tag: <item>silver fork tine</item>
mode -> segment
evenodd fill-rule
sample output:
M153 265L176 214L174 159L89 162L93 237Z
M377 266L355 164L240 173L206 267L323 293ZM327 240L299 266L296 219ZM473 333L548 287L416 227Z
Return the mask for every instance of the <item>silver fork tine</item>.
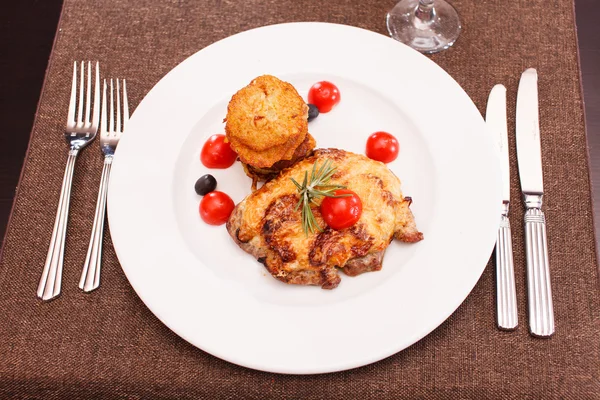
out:
M91 62L88 61L87 85L86 96L86 109L85 120L84 122L87 127L90 123L90 117L91 109L90 105L91 97Z
M75 122L76 95L77 79L77 62L74 62L73 73L72 86L70 99L68 112L67 123L68 129L71 123L72 126Z
M107 127L107 114L106 109L107 105L106 101L107 91L107 86L106 79L104 80L103 89L102 107L101 112L101 123L100 130L101 136L105 136L108 132Z
M82 125L83 111L84 88L84 76L85 72L84 67L84 63L82 60L81 65L80 77L79 94L79 101L78 108L77 123L80 127Z
M99 68L99 64L97 61L96 66L96 75L95 80L94 97L94 101L92 119L92 127L96 129L98 128L99 117L100 99L100 83Z
M100 64L96 60L96 82L94 85L94 111L92 114L92 127L98 130L98 121L100 117L99 110L100 112Z
M117 79L116 82L116 90L117 94L116 99L117 97L116 120L116 127L115 132L122 132L121 123L121 116L120 95L120 90L119 79Z
M114 95L113 80L111 77L110 84L110 96L111 94L110 101L110 122L108 132L113 134L115 130L114 125Z
M126 85L126 81L127 80L123 79L123 110L124 114L123 121L123 132L125 131L126 125L129 119L129 109L127 96Z

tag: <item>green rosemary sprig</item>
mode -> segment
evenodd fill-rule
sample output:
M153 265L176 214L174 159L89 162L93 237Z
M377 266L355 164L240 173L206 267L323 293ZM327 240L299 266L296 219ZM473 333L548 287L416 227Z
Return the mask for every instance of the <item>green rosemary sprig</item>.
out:
M334 197L334 198L351 196L350 194L334 195L335 190L347 188L345 186L339 185L330 185L328 182L335 172L336 168L332 166L331 160L327 159L317 171L317 164L315 161L309 178L308 171L305 171L304 179L302 184L298 183L295 179L290 178L299 191L299 200L295 208L296 212L301 206L302 222L302 226L305 234L312 233L316 230L320 231L324 230L319 225L312 211L311 206L315 199L323 197Z

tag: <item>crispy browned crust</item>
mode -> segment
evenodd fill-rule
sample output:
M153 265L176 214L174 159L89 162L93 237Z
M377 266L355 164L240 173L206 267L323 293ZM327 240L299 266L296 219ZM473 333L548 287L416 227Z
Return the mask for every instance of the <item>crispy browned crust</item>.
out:
M291 284L318 285L325 289L332 289L338 286L340 278L336 269L341 268L346 275L355 276L364 272L380 270L385 250L393 238L408 242L415 242L423 239L423 235L418 231L410 209L411 199L402 195L398 178L383 164L359 155L335 149L318 149L312 154L291 167L250 195L236 206L227 224L227 230L235 242L245 251L253 255L278 280ZM326 159L331 159L337 169L330 183L344 185L358 194L363 204L363 215L353 227L337 231L327 227L322 218L318 203L312 207L316 220L325 230L306 235L301 228L301 213L296 208L298 197L297 191L290 179L300 180L306 170L310 170L316 161L320 166Z
M234 94L228 105L225 130L227 138L243 163L258 168L267 168L272 166L280 160L290 160L298 147L305 139L308 132L308 107L296 90L290 83L282 81L272 75L265 75L255 78L251 83Z
M359 257L350 259L342 269L345 274L349 276L356 276L365 272L379 271L382 267L382 263L384 254L384 250L380 252L370 253L363 257Z
M280 160L270 167L266 168L258 168L242 162L245 172L253 181L252 186L252 190L256 190L256 183L260 181L268 181L274 178L284 169L292 166L294 163L310 154L316 145L315 139L309 134L307 134L305 139L295 151L291 159L289 160Z

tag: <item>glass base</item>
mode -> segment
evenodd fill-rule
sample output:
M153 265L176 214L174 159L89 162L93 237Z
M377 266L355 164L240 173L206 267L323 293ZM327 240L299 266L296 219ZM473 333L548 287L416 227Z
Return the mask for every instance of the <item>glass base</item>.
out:
M386 21L388 30L391 37L423 53L435 53L446 49L453 45L460 33L461 27L459 16L455 9L444 0L435 0L429 6L419 6L419 0L402 0L387 14ZM424 0L424 3L431 3Z

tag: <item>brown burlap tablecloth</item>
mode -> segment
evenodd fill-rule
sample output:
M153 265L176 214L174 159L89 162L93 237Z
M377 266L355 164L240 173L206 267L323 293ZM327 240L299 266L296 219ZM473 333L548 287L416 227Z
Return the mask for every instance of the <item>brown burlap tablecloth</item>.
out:
M81 154L74 180L61 298L46 304L34 297L51 235L67 151L62 134L67 109L73 60L101 60L103 76L128 78L130 102L134 107L163 75L190 55L217 40L250 28L289 21L326 21L353 25L385 33L385 14L397 0L336 0L313 2L305 0L187 1L183 0L93 1L66 0L61 18L0 263L0 397L9 398L71 399L76 398L310 398L423 398L427 399L540 398L587 399L600 397L600 307L580 77L572 0L533 0L508 2L500 0L453 0L462 18L464 30L454 48L432 57L458 81L483 112L490 88L500 82L508 88L513 199L520 199L514 144L514 109L518 80L525 67L537 67L540 78L540 110L550 256L557 333L550 339L532 339L527 330L525 263L523 247L522 206L518 200L511 209L520 325L515 333L500 332L495 326L494 274L491 263L470 296L446 322L417 344L378 363L345 372L312 376L285 376L254 371L224 362L186 343L157 320L136 295L121 270L106 231L102 287L91 295L83 294L77 286L89 238L102 161L96 144ZM306 44L300 56L310 56L310 43ZM334 339L338 332L323 332Z

